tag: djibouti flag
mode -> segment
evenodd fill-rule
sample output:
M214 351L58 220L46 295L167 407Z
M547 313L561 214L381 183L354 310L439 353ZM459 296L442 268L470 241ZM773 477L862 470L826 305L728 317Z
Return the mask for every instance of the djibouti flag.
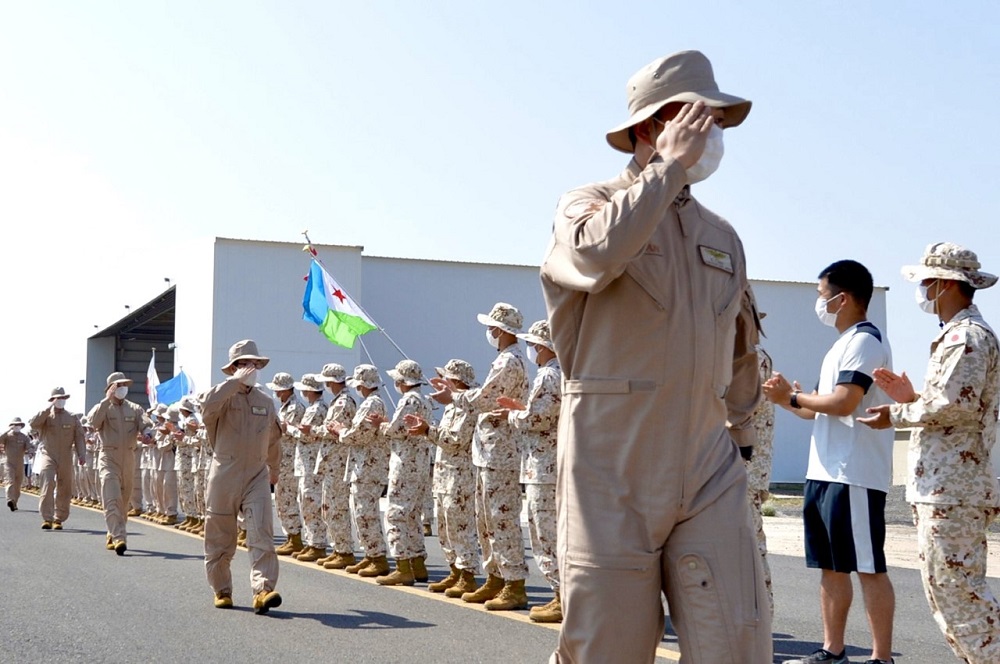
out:
M317 261L312 260L303 299L303 319L316 324L321 332L329 341L347 348L353 348L356 338L378 328L375 324Z

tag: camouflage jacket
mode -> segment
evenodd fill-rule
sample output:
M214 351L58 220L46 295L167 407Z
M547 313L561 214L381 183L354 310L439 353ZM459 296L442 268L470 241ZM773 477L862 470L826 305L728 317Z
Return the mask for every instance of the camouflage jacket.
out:
M990 506L1000 506L1000 493L990 457L995 438L1000 390L1000 351L995 333L985 322L976 306L972 305L954 316L931 344L931 355L922 392L911 403L893 404L890 409L891 422L898 427L914 427L909 447L907 499L912 503L964 504Z
M456 396L458 407L477 414L477 422L472 447L473 462L475 466L499 470L517 470L520 465L520 454L514 434L508 420L496 418L490 413L499 409L497 398L501 396L510 397L522 402L526 401L528 390L524 356L519 344L512 344L498 353L482 386L468 390Z
M556 444L559 414L561 406L561 387L562 373L557 359L553 358L543 366L539 367L531 388L525 410L509 412L509 419L518 435L522 452L520 481L524 483L537 484L554 484L556 480Z

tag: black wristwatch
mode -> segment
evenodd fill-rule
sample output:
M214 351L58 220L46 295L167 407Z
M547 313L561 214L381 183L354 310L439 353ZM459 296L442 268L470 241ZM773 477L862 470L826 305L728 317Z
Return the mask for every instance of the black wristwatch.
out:
M802 391L793 391L790 397L790 406L795 409L800 409L801 405L798 402L798 396Z

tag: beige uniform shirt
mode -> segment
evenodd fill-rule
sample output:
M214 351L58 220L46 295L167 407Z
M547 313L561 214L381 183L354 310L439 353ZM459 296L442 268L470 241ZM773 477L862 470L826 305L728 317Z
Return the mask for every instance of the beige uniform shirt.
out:
M86 458L84 429L78 418L66 410L57 410L53 405L32 417L29 423L32 429L38 433L39 443L36 453L41 456L36 472L40 472L53 465L57 467L72 463L74 448L79 458Z
M11 429L0 435L0 452L5 453L8 465L15 466L23 465L24 461L24 456L30 445L30 440L28 436L22 432Z
M633 160L618 178L569 191L560 201L541 277L555 347L564 375L559 445L569 445L568 454L598 456L610 479L623 474L660 491L656 500L679 506L708 503L745 474L733 447L755 445L752 415L761 393L755 350L759 328L756 307L747 278L742 243L732 226L694 200L685 186L687 174L679 163L655 157L644 170Z
M95 431L100 437L102 445L100 453L100 463L119 471L126 468L130 470L134 468L134 451L137 446L137 437L154 426L141 406L125 399L120 405L106 398L91 409L88 418Z

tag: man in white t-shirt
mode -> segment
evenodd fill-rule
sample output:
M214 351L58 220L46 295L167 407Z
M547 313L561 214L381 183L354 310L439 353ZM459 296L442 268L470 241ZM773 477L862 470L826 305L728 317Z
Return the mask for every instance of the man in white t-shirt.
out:
M884 508L891 477L892 430L873 430L856 422L872 407L889 402L887 395L873 385L875 369L891 369L891 350L882 332L866 318L873 289L872 275L862 264L844 259L825 268L819 276L816 312L820 321L841 333L823 360L817 388L811 393L802 392L797 381L791 383L777 371L763 384L766 398L803 419L813 420L803 511L807 566L822 569L820 600L824 627L824 646L804 659L787 660L785 664L842 664L847 662L844 639L847 618L853 597L851 573L857 572L864 593L866 614L872 631L872 657L865 664L893 663L891 644L895 599L883 552L885 533Z

